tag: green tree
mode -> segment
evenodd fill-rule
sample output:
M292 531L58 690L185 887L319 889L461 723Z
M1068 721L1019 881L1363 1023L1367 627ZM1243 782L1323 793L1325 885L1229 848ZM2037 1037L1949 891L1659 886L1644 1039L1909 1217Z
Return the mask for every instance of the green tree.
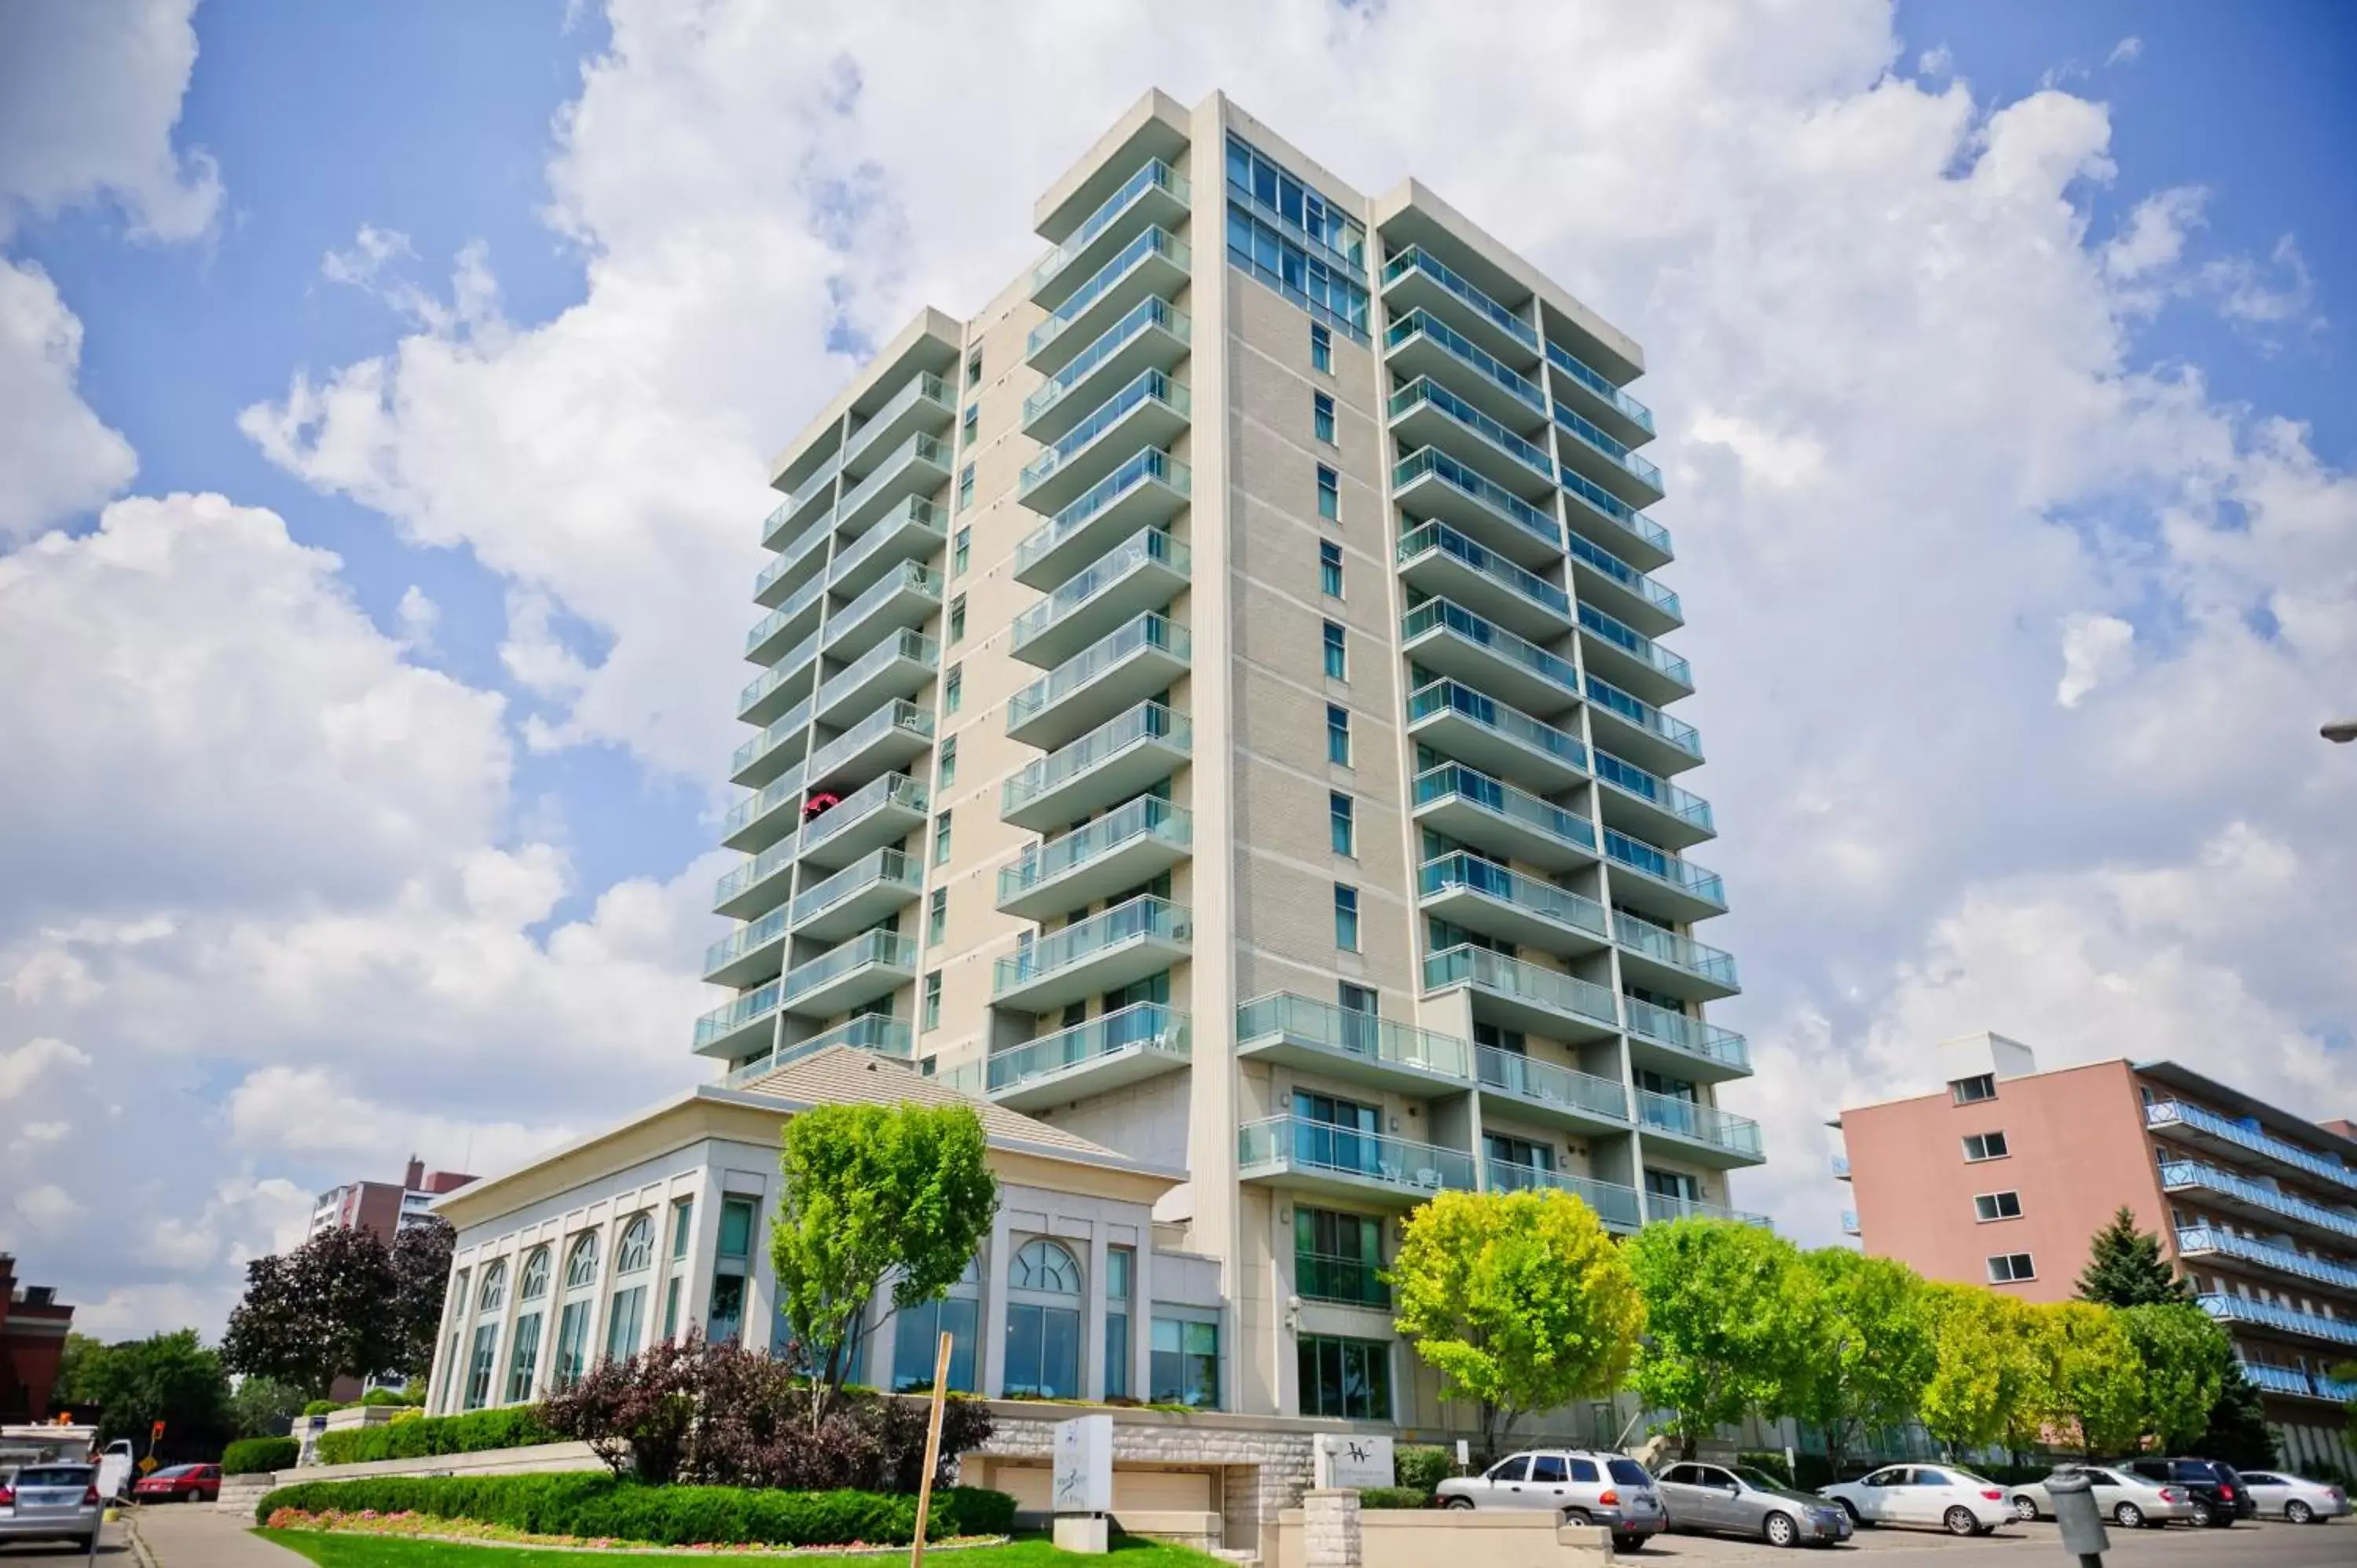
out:
M247 1292L230 1316L221 1348L222 1363L231 1371L277 1380L301 1389L311 1398L324 1398L339 1374L363 1378L390 1370L404 1352L394 1306L401 1294L386 1243L365 1230L336 1228L322 1232L287 1253L254 1259L247 1265Z
M2334 1380L2357 1389L2357 1360L2349 1360L2335 1364L2327 1374ZM2352 1443L2357 1443L2357 1396L2352 1396L2344 1406L2347 1418L2347 1434ZM2238 1371L2233 1380L2247 1383ZM2275 1462L2271 1457L2256 1468Z
M1978 1286L1931 1283L1923 1287L1922 1303L1932 1338L1933 1369L1921 1395L1919 1414L1927 1431L1952 1456L1962 1450L2005 1442L2018 1448L2023 1433L2034 1433L2046 1402L2041 1358L2033 1351L2037 1323L2028 1305Z
M192 1327L102 1347L87 1344L81 1348L74 1369L76 1401L95 1408L102 1441L131 1438L144 1449L152 1422L166 1421L168 1437L178 1448L204 1448L225 1439L231 1429L228 1385L217 1352L204 1347Z
M2267 1469L2279 1462L2274 1435L2266 1422L2260 1391L2237 1366L2223 1380L2219 1399L2212 1408L2206 1428L2193 1447L2195 1453L2224 1462L2239 1469ZM2352 1423L2352 1436L2357 1436L2357 1423Z
M2182 1302L2144 1305L2120 1309L2119 1317L2144 1370L2142 1434L2171 1452L2189 1451L2199 1443L2229 1376L2236 1376L2228 1336L2200 1307Z
M402 1225L388 1251L387 1262L395 1285L391 1304L390 1352L382 1370L414 1380L424 1380L430 1373L451 1270L455 1241L455 1230L439 1217L431 1216Z
M1832 1247L1802 1253L1801 1264L1816 1278L1820 1294L1819 1340L1808 1360L1806 1380L1794 1413L1825 1434L1828 1458L1837 1475L1855 1440L1872 1429L1900 1425L1916 1415L1935 1366L1933 1336L1920 1275L1895 1260L1864 1255L1846 1248Z
M2089 1260L2076 1284L2080 1300L2122 1308L2192 1300L2190 1283L2177 1277L2162 1256L2158 1236L2138 1230L2133 1210L2125 1204L2091 1240Z
M82 1380L105 1354L109 1347L96 1337L70 1330L61 1348L58 1373L52 1387L51 1404L53 1410L70 1410L76 1405L95 1403L96 1395L82 1391Z
M1796 1248L1767 1230L1730 1220L1688 1219L1646 1227L1624 1246L1645 1307L1645 1333L1634 1358L1631 1384L1648 1408L1672 1411L1671 1431L1687 1457L1715 1428L1738 1421L1747 1413L1782 1414L1799 1406L1819 1337L1820 1301L1815 1277L1801 1265Z
M308 1398L300 1389L265 1377L250 1376L241 1379L229 1398L231 1423L236 1437L254 1437L285 1435Z
M1409 1339L1418 1356L1441 1374L1444 1398L1470 1400L1479 1405L1483 1455L1495 1455L1501 1439L1524 1412L1560 1407L1577 1398L1609 1396L1627 1371L1644 1313L1628 1262L1586 1202L1562 1191L1475 1194L1444 1191L1412 1212L1388 1279L1395 1292L1395 1329Z
M2075 1435L2084 1456L2135 1447L2144 1429L2146 1370L2118 1309L2084 1301L2066 1301L2033 1306L2041 1331L2034 1342L2045 1360L2047 1415L2051 1424Z
M770 1247L781 1312L802 1366L812 1374L813 1426L823 1418L848 1371L845 1352L859 1316L877 1288L889 1279L896 1310L941 1297L962 1276L992 1226L999 1197L980 1120L967 1106L839 1104L816 1106L792 1116L783 1130L780 1161L785 1187Z

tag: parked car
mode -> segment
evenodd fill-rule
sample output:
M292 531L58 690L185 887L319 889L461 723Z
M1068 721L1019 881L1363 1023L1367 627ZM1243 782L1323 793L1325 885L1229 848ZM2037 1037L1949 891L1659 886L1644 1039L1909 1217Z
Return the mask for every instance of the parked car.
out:
M34 1541L70 1541L85 1552L93 1551L103 1514L96 1466L86 1463L32 1464L0 1470L0 1544Z
M163 1467L135 1483L132 1495L136 1501L151 1502L213 1500L219 1497L221 1473L219 1465L181 1464Z
M2238 1519L2256 1517L2256 1504L2237 1471L2222 1462L2197 1458L2141 1456L2122 1462L2117 1467L2158 1483L2178 1485L2188 1492L2193 1522L2202 1526L2231 1527Z
M1791 1487L1773 1476L1751 1466L1684 1462L1669 1466L1656 1480L1671 1531L1730 1532L1762 1539L1781 1548L1806 1543L1830 1546L1851 1537L1854 1528L1848 1514L1838 1506Z
M2285 1472L2242 1472L2243 1480L2259 1515L2278 1515L2294 1523L2322 1523L2352 1512L2351 1501L2341 1487L2306 1479Z
M2191 1520L2195 1515L2189 1492L2181 1485L2160 1483L2122 1469L2091 1466L2057 1465L2052 1475L2078 1474L2087 1477L2099 1513L2124 1528L2158 1527L2170 1520ZM2045 1481L2019 1484L2009 1489L2009 1498L2017 1518L2026 1520L2054 1516L2054 1507Z
M1620 1455L1582 1450L1523 1451L1501 1459L1480 1476L1445 1479L1435 1491L1437 1503L1447 1509L1548 1509L1558 1512L1566 1523L1601 1525L1609 1530L1620 1550L1634 1550L1665 1526L1664 1509L1652 1477L1638 1462Z
M1953 1466L1897 1465L1876 1469L1858 1480L1823 1487L1819 1495L1840 1504L1849 1514L1853 1524L1919 1524L1938 1526L1959 1537L1985 1533L2008 1521L2013 1514L2004 1491L1994 1483Z

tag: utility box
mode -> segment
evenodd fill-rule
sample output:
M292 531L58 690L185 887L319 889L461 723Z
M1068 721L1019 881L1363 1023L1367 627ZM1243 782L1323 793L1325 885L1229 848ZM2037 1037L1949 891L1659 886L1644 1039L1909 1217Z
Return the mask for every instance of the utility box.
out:
M2109 1549L2108 1536L2092 1490L2092 1482L2081 1472L2060 1472L2049 1477L2046 1486L2060 1528L2063 1549L2084 1559L2098 1556Z

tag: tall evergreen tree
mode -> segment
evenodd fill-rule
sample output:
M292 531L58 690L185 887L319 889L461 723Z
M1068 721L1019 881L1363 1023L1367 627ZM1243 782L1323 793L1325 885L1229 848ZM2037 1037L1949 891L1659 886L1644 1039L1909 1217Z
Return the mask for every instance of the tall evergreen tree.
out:
M2190 1452L2224 1462L2239 1469L2264 1469L2278 1463L2277 1448L2266 1421L2260 1392L2236 1368L2225 1377L2219 1398L2210 1412L2206 1430Z
M2177 1278L2161 1256L2158 1236L2138 1230L2133 1210L2124 1204L2091 1240L2089 1260L2076 1284L2080 1299L2117 1307L2190 1302L2193 1294L2188 1283Z

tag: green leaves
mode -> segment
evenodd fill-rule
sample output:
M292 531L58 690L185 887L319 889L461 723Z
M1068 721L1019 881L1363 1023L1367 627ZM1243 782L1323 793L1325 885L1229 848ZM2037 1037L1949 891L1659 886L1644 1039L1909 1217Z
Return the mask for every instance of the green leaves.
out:
M1914 1416L1935 1366L1932 1328L1921 1279L1902 1263L1834 1246L1802 1254L1799 1261L1818 1288L1817 1344L1792 1412L1823 1429L1836 1465L1853 1443L1872 1429L1900 1425Z
M1689 1445L1753 1410L1768 1415L1796 1412L1805 1402L1821 1333L1821 1288L1792 1244L1764 1229L1730 1220L1687 1219L1647 1227L1625 1245L1629 1262L1646 1305L1646 1335L1635 1359L1631 1384L1648 1406L1674 1412L1673 1430Z
M2124 1204L2106 1225L2091 1239L2089 1260L2077 1283L2077 1295L2083 1300L2120 1307L2191 1301L2190 1284L2178 1278L2161 1256L2158 1236L2139 1230L2132 1209Z

